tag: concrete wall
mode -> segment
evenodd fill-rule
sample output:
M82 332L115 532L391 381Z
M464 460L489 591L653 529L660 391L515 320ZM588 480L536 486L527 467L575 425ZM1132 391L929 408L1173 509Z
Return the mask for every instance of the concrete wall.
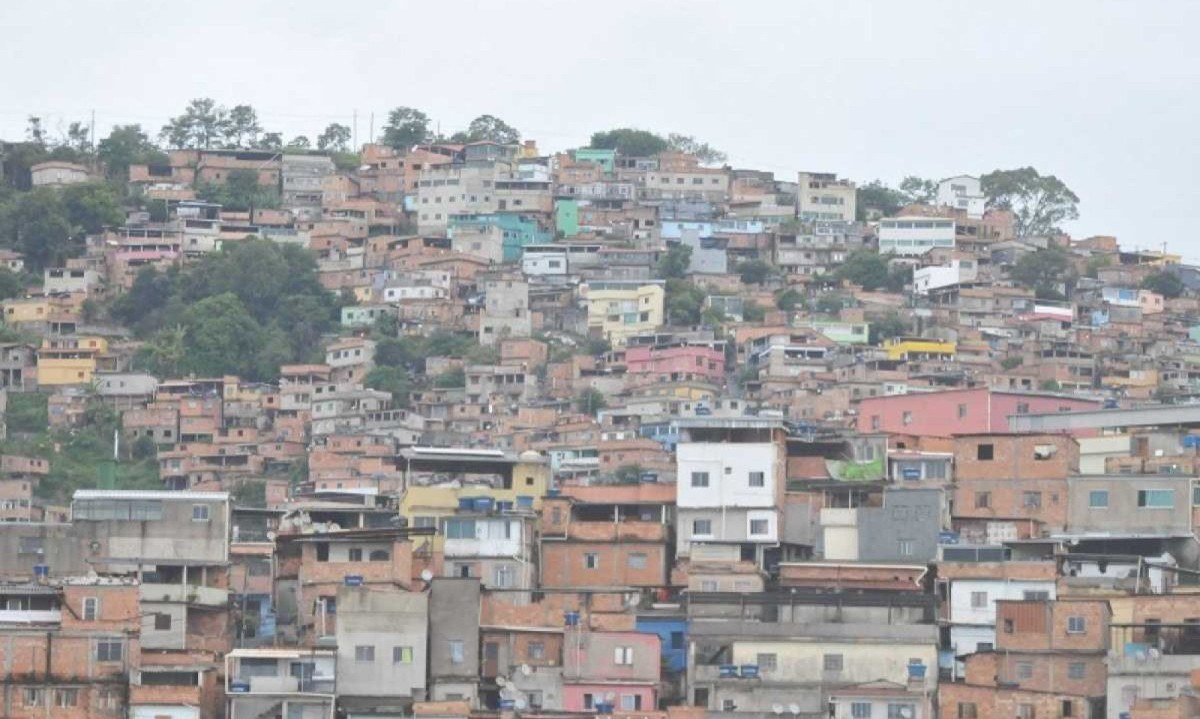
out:
M859 508L858 529L858 559L864 561L928 561L936 558L945 500L943 491L939 489L896 489L884 491L884 506L880 508Z
M478 579L436 578L432 580L429 601L429 674L434 683L444 683L437 680L468 678L472 685L479 674L480 665L479 648L480 583ZM462 642L462 662L452 661L450 642Z
M388 591L369 590L364 588L343 587L338 590L337 659L338 693L350 696L403 696L421 700L424 696L426 681L428 610L428 595L422 592ZM356 660L357 646L374 646L374 662ZM411 649L411 660L394 662L394 650L397 646Z
M1072 533L1093 533L1120 536L1124 534L1161 535L1186 535L1192 531L1191 519L1192 479L1185 476L1157 475L1120 475L1116 476L1087 476L1073 477L1068 480L1069 494L1068 531ZM1138 491L1159 489L1174 490L1173 506L1168 508L1138 507ZM1108 508L1090 507L1090 496L1093 491L1108 491Z
M781 459L778 447L772 442L749 443L681 442L677 447L678 485L678 506L682 508L725 507L773 507L776 503L776 476ZM708 473L708 487L694 487L692 477L694 472ZM750 472L763 472L764 480L762 487L749 487Z

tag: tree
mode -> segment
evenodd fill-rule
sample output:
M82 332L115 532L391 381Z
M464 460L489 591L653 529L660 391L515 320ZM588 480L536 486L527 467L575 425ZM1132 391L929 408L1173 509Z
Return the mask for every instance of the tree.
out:
M761 260L750 260L738 264L735 269L739 275L742 282L746 284L763 284L771 274L772 270L771 265Z
M706 296L706 292L685 279L667 279L665 287L664 311L667 323L674 325L695 325L700 322L702 309Z
M1071 267L1069 259L1064 251L1056 245L1022 255L1009 271L1009 277L1013 282L1035 291L1039 297L1052 298L1058 293L1057 287L1061 284L1070 284L1069 278Z
M90 126L78 121L74 121L69 124L66 134L61 145L80 155L90 155L93 149L92 144Z
M465 138L468 142L489 141L504 144L515 144L520 141L521 135L519 131L506 123L501 119L491 115L482 115L472 120L468 127Z
M29 143L45 147L46 143L46 134L42 124L42 119L37 116L28 116L27 121L26 138Z
M226 147L233 148L253 147L263 129L259 123L256 111L250 105L242 104L235 106L229 110L226 124L223 129Z
M147 345L147 356L156 372L161 375L170 377L179 375L181 366L187 351L187 328L182 325L177 325L159 330Z
M369 388L392 393L394 405L405 409L409 403L409 394L411 385L407 371L397 367L377 366L369 372L364 381L365 386Z
M589 387L581 391L577 396L575 400L575 405L578 411L582 413L592 415L608 407L605 395L597 389Z
M185 341L186 352L181 363L183 371L202 376L218 376L230 374L252 379L260 378L256 358L264 343L263 329L235 294L228 292L198 301L184 313Z
M912 267L904 266L889 268L888 258L866 249L854 251L833 273L833 279L840 281L846 281L860 286L866 291L883 290L891 292L900 292L912 279Z
M907 196L903 193L890 187L877 179L859 186L856 190L856 219L863 222L867 219L869 210L877 210L882 216L894 216L907 202Z
M6 268L0 268L0 300L16 297L22 294L24 289L21 279L17 274Z
M753 302L744 304L742 316L744 321L749 322L762 322L765 318L766 310L763 306Z
M193 148L206 149L214 147L218 142L227 136L230 119L228 111L210 98L198 98L190 101L184 113L170 120L162 129L160 137L172 147L179 148Z
M788 288L779 292L776 296L776 306L778 309L790 312L798 308L803 309L804 303L803 295L795 289Z
M461 388L466 386L465 371L461 366L448 369L434 378L434 386L440 388Z
M648 157L670 149L669 141L658 135L648 131L630 128L619 128L611 130L593 133L589 146L594 149L613 149L623 156Z
M1168 299L1175 299L1182 295L1185 289L1184 284L1176 274L1166 271L1157 271L1144 278L1141 284L1141 288L1150 290L1159 294Z
M937 189L937 183L932 180L913 176L907 176L901 182L899 186L900 193L905 196L906 204L930 204L936 199Z
M103 182L87 182L68 185L62 189L62 203L73 233L97 234L106 227L121 224L124 219L124 213L121 208L120 199L117 192L111 184Z
M167 155L153 144L139 124L114 126L107 137L99 141L97 148L97 157L104 164L106 175L111 179L122 182L128 181L130 166L136 164L165 164L168 160Z
M251 169L240 168L228 171L225 184L205 183L198 188L198 194L201 199L220 204L226 209L238 211L246 211L252 208L274 208L279 206L280 200L278 188L274 186L264 186L259 183L258 173Z
M831 293L825 293L820 296L816 302L815 308L818 313L829 315L836 315L840 312L844 305L844 300L841 296Z
M295 149L306 150L311 148L311 142L307 136L299 135L289 141L286 147L288 149Z
M4 244L22 252L31 270L38 271L46 267L62 264L66 257L73 253L73 229L64 206L62 195L52 188L40 187L20 195L0 216L0 233L8 239Z
M1049 379L1041 382L1038 388L1043 391L1056 392L1061 391L1061 386L1059 382L1053 379Z
M1060 232L1059 223L1079 218L1077 206L1079 199L1060 179L1053 175L1042 176L1032 166L1011 170L996 170L980 177L982 190L987 199L987 207L1011 210L1014 216L1014 230L1018 239Z
M255 145L255 149L268 150L280 150L283 146L282 134L278 132L268 132L263 134Z
M667 138L668 147L673 150L695 156L702 164L711 165L719 165L725 163L728 159L726 153L720 151L706 143L698 141L693 137L675 133L670 133Z
M337 123L331 123L325 129L317 138L317 146L319 150L335 152L347 152L352 138L352 131L348 126Z
M909 325L897 312L891 312L883 317L870 322L869 327L869 344L877 345L885 340L905 335L909 330Z
M658 275L664 279L676 279L685 277L690 267L690 263L693 250L689 245L677 244L669 247L666 253L661 256L658 261Z
M382 142L398 151L406 152L416 145L425 142L428 138L430 120L426 114L416 109L402 106L394 109L389 113L387 121L383 128Z

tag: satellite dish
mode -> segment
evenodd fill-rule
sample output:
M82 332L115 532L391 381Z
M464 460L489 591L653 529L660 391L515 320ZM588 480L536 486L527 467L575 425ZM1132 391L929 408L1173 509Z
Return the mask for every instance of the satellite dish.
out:
M788 711L794 715L799 714L800 710L800 705L793 703L788 705Z
M522 664L519 669L523 676L529 676L534 672L531 666L527 664Z
M780 715L783 713L784 709L783 705L777 703L772 705L772 712L776 715Z
M421 573L421 579L426 582L428 582L432 580L434 576L431 570L427 569L423 569Z
M1154 647L1149 647L1147 653L1150 659L1158 659L1160 656L1160 652L1158 648Z

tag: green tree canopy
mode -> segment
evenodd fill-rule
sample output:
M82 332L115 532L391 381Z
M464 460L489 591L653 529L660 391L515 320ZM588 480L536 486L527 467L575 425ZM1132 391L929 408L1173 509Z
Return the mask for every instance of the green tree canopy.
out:
M235 148L254 147L263 128L259 123L257 114L253 107L245 104L239 104L229 110L224 128L224 139L226 147Z
M594 149L613 149L623 156L648 157L670 149L668 140L654 133L648 131L630 128L619 128L610 130L593 133L589 146Z
M226 138L229 128L229 112L210 98L198 98L190 101L184 112L168 121L163 127L159 138L173 148L195 148L206 149L217 147Z
M1072 283L1072 275L1073 269L1065 251L1057 245L1053 245L1021 256L1009 271L1009 276L1012 281L1029 289L1034 290L1038 297L1048 299L1063 299L1057 288L1061 284L1069 288Z
M473 119L465 132L456 135L455 140L465 142L489 141L504 144L515 144L521 141L521 133L516 129L499 118L492 115L482 115Z
M260 185L257 171L250 169L240 168L228 171L225 184L203 183L198 189L198 196L203 200L220 204L225 209L239 211L247 211L253 208L276 208L280 206L280 196L278 188L273 185Z
M770 276L772 272L772 266L767 262L760 260L749 260L738 264L735 269L742 282L746 284L763 284Z
M665 287L665 297L664 304L665 316L668 324L677 325L695 325L700 323L704 302L707 295L703 289L684 279L667 279Z
M804 298L802 294L796 290L791 288L787 288L776 294L776 308L789 312L799 308L803 308L804 304Z
M694 137L675 133L670 133L667 138L669 149L695 156L702 164L717 165L725 163L728 158L725 153L704 142L698 141Z
M352 132L350 127L337 123L330 123L317 138L317 146L319 150L343 153L349 151L352 138Z
M607 401L604 394L600 391L594 388L586 388L577 395L575 401L576 410L585 414L593 415L602 410L607 408Z
M425 142L429 135L430 120L426 114L416 109L402 106L394 109L389 113L387 121L383 128L382 142L400 152L406 152L416 145Z
M996 170L980 177L982 190L988 199L988 207L1011 210L1014 216L1016 237L1020 238L1057 233L1062 222L1077 219L1079 215L1077 207L1079 199L1062 180L1053 175L1041 175L1032 166L1011 170Z
M689 269L693 250L689 245L677 244L669 247L666 253L660 256L657 267L659 276L664 279L676 279L686 277Z
M130 165L139 164L165 164L169 158L149 138L140 125L114 125L108 136L98 142L97 153L98 159L103 163L107 176L111 179L123 182L128 179Z
M408 372L398 367L384 366L377 366L370 371L364 381L365 386L374 389L392 393L394 405L401 408L407 408L409 404L409 393L411 389L411 384Z
M910 329L909 324L896 312L890 312L883 317L872 320L869 324L869 342L876 346L885 340L906 335Z
M1183 294L1185 287L1180 278L1174 273L1167 271L1158 271L1147 276L1141 283L1141 287L1160 294L1167 299L1177 298Z
M834 273L834 279L847 281L860 286L867 291L884 290L895 292L901 291L906 283L911 279L911 269L907 268L890 269L887 258L870 250L856 250L848 256L843 264L838 267Z

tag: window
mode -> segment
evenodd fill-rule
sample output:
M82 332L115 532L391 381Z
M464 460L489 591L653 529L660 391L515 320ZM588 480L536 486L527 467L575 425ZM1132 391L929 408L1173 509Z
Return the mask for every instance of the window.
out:
M972 702L959 702L957 705L957 719L977 719L977 705Z
M451 664L462 664L464 661L464 642L461 640L449 640L448 645Z
M543 695L542 691L526 691L525 693L528 703L529 708L533 710L539 710L543 708Z
M1149 489L1147 490L1139 490L1137 494L1137 502L1139 508L1174 508L1174 490L1168 489Z
M903 411L902 416L902 424L907 425L911 424L913 418L911 411Z
M476 524L474 519L447 519L445 525L445 536L449 539L476 539Z
M1096 509L1106 509L1109 505L1109 494L1107 490L1093 490L1089 492L1089 508Z
M967 417L968 411L968 406L965 404L959 404L957 408L958 418L962 419Z
M1067 699L1063 699L1061 702L1061 717L1066 718L1074 716L1074 705L1073 700Z
M915 552L915 546L913 540L907 539L898 540L898 547L897 551L900 556L913 556Z
M1033 663L1028 661L1018 661L1015 665L1015 672L1017 680L1030 680L1033 676Z
M1086 633L1086 622L1084 617L1080 616L1069 616L1067 624L1067 633Z
M584 554L583 560L585 569L594 569L598 568L600 562L598 553L589 552Z
M823 670L827 672L841 672L843 669L843 654L823 654Z
M1017 719L1036 719L1034 705L1027 703L1022 703L1017 705Z
M1077 680L1083 680L1086 676L1086 663L1082 662L1071 662L1068 667L1068 675L1070 679Z
M78 704L78 689L74 688L61 688L56 691L56 705L61 708L74 707Z
M362 548L350 548L348 551L348 560L351 562L361 562L363 558L363 552Z
M1200 484L1194 484L1193 487L1192 502L1193 506L1200 506Z
M888 719L912 719L916 716L915 711L915 706L911 704L901 703L888 703Z
M711 520L705 519L697 519L693 521L693 536L712 536L712 525Z
M758 653L756 659L756 663L760 671L775 671L777 668L777 655L773 653Z
M709 474L706 472L691 472L691 486L704 488L709 487Z
M722 705L722 710L728 712L732 712L736 710L736 705L733 699L724 699Z
M386 550L377 549L369 552L368 561L373 562L389 561L390 557L389 552Z
M97 621L99 612L99 599L96 597L84 597L82 607L83 607L82 616L83 621Z
M393 659L393 664L411 664L414 659L414 654L413 647L409 646L395 646L392 653Z
M977 491L975 494L975 508L980 509L985 509L990 507L990 492L984 491Z
M643 553L631 553L628 558L628 566L632 569L644 569L647 565L647 555Z
M594 700L594 695L591 693L583 693L583 704L585 709L589 710L593 709L595 705Z
M614 648L614 663L618 665L633 665L633 652L632 647L626 646L619 646Z
M541 641L532 641L527 644L526 653L526 658L530 660L545 660L545 644Z
M620 698L621 702L621 709L625 711L634 711L642 709L642 699L641 695L635 694L622 694Z
M1014 633L1015 629L1015 624L1013 619L1009 618L1005 618L1003 621L1003 629L1004 633L1009 634Z
M357 662L370 663L375 661L375 647L372 645L357 645L355 648L355 661Z
M1042 493L1038 491L1027 491L1022 493L1022 503L1024 508L1035 509L1041 508L1042 504Z
M872 704L869 702L851 702L851 715L852 719L870 719L872 715Z
M769 534L769 519L751 519L749 523L749 534L752 536L765 536Z
M977 460L982 461L991 461L994 457L994 444L978 444L976 450Z
M154 629L158 631L169 631L172 626L172 618L170 614L164 613L154 613Z
M971 607L974 609L982 609L988 607L988 593L980 591L981 592L971 592L970 598L971 602Z
M756 487L760 488L765 486L765 476L764 472L750 472L748 483L749 487Z
M42 690L37 688L25 688L23 691L23 705L27 707L36 707L42 705Z
M1050 599L1049 592L1042 590L1025 590L1023 593L1023 599L1026 601L1046 601Z
M329 562L329 547L328 543L318 543L316 546L316 560L319 562Z
M123 654L123 646L121 641L112 639L106 640L102 639L97 641L96 646L96 661L101 662L121 662Z
M209 512L209 505L197 504L192 507L192 521L205 522L210 520Z
M700 584L701 586L701 591L709 592L713 592L718 591L719 586L717 581L713 580L701 580Z

